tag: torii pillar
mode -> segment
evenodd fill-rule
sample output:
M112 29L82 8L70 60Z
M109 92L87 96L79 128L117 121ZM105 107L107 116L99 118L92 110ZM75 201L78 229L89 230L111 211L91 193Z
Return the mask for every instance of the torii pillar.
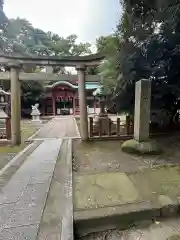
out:
M78 73L78 88L79 98L80 116L80 132L82 141L87 141L89 137L88 134L88 116L87 111L86 96L85 79L85 72L86 68L85 65L79 65L81 66L76 66L76 69Z
M20 145L21 143L21 128L20 124L21 118L21 94L19 77L20 65L15 63L11 64L8 64L8 65L10 69L10 76L11 94L11 137L12 145Z

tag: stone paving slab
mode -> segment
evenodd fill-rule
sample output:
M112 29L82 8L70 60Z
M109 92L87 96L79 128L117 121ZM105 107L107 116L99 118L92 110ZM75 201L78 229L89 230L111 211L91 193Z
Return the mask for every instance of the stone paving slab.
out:
M95 209L98 208L119 205L139 202L141 199L137 190L129 179L125 173L115 172L117 173L104 173L88 175L83 175L75 176L74 183L74 204L75 210Z
M45 240L43 239L51 240L55 240L59 239L64 240L73 240L73 213L72 190L72 140L70 139L68 140L63 140L60 153L58 159L56 163L55 169L52 180L50 190L48 194L46 205L42 217L38 235L37 240Z
M6 240L15 239L28 239L35 240L43 211L50 185L56 162L59 152L62 141L58 139L54 140L47 140L41 143L27 159L24 163L14 175L8 183L2 190L0 193L0 239L8 239Z
M128 192L128 199L129 197L129 190L133 196L135 196L128 183L122 179L114 177L110 180L111 174L115 175L122 174L117 172L113 173L96 174L88 175L80 175L77 179L75 175L76 191L83 191L80 193L74 193L76 204L74 216L76 228L76 232L79 234L100 231L104 231L108 229L118 228L121 229L126 229L135 222L146 220L156 219L157 221L166 218L171 218L179 216L180 203L179 198L180 194L180 190L179 186L180 178L179 172L180 170L179 166L171 165L167 166L159 166L155 168L147 169L134 173L125 174L136 190L142 202L137 202L136 201L130 203L126 202L122 203L126 198ZM156 238L141 238L144 239L154 239ZM123 194L123 201L121 199L121 194ZM84 203L89 200L87 205ZM99 187L99 191L95 189ZM101 176L106 175L106 178ZM116 198L118 194L120 197ZM100 181L98 176L98 174L100 177ZM119 204L117 201L119 198ZM160 237L156 239L162 239ZM103 193L103 188L104 190L104 196Z
M10 161L0 170L0 189L2 189L16 172L23 164L24 162L31 153L40 145L42 141L35 141L26 147L19 153ZM1 156L0 158L1 160Z
M38 225L31 225L29 226L22 226L14 228L4 229L1 234L0 239L5 240L35 240L36 238L38 227Z
M74 117L70 116L65 116L67 117L57 117L53 118L50 122L44 125L44 127L42 127L38 133L34 138L34 139L53 138L79 138L79 131Z

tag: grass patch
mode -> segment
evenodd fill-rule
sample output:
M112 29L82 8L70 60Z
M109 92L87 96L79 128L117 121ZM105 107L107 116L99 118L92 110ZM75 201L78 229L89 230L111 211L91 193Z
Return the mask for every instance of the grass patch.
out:
M169 165L171 166L163 166L155 167L151 169L144 169L146 170L140 172L127 174L129 178L133 183L134 185L138 190L140 194L144 199L148 199L148 200L156 196L160 195L164 195L168 196L173 199L176 199L180 194L179 181L180 183L180 167L178 166L173 166Z
M173 235L168 238L165 240L180 240L180 235Z
M24 142L27 141L29 137L33 135L38 129L38 127L32 125L29 121L23 120L21 122L21 137L22 141L21 145L17 146L0 146L0 153L17 153L23 149L24 149L24 148L27 144Z

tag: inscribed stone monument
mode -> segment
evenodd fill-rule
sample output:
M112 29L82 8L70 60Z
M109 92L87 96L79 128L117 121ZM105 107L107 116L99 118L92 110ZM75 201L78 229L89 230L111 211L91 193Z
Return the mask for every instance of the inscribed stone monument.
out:
M149 130L150 118L150 114L151 94L151 83L149 80L143 79L136 83L135 94L135 107L134 126L134 139L140 142L148 140L149 136Z
M143 79L137 82L136 81L135 96L135 105L134 126L134 138L130 140L124 142L121 146L122 150L126 152L132 153L149 154L157 154L161 152L161 149L158 148L156 142L149 139L149 133L150 127L149 129L150 121L150 115L151 93L151 84L150 80Z

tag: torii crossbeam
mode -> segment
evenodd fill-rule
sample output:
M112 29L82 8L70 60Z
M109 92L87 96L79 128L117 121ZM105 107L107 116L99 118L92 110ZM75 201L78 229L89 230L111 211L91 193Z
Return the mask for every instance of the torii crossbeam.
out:
M37 78L31 79L32 72L28 78L26 73L20 73L20 70L24 68L22 67L28 65L47 66L71 66L76 68L78 75L78 83L80 114L80 127L81 139L84 141L88 140L89 136L88 131L88 121L87 112L86 97L85 84L86 76L85 71L87 66L96 66L104 59L104 55L96 54L85 56L73 56L49 57L22 56L14 54L6 54L0 53L0 64L5 66L10 72L7 79L7 73L0 73L0 79L7 80L10 78L11 84L11 127L12 145L19 145L21 142L21 132L20 127L21 113L20 84L20 80L38 80ZM53 78L51 73L51 77L55 80L57 79L57 74ZM40 75L35 75L41 79ZM45 80L48 80L48 74ZM93 78L92 76L88 76L88 78ZM59 75L58 80L60 80ZM1 78L6 77L6 79Z

